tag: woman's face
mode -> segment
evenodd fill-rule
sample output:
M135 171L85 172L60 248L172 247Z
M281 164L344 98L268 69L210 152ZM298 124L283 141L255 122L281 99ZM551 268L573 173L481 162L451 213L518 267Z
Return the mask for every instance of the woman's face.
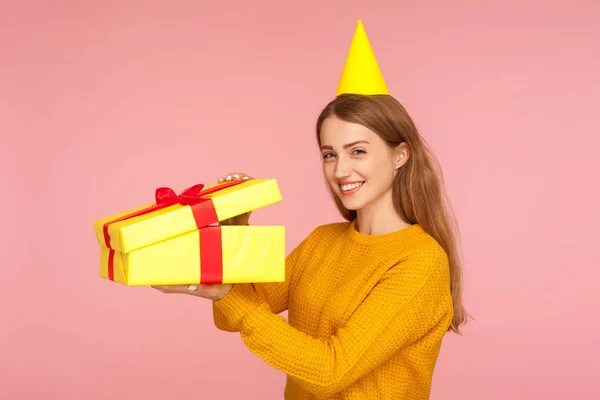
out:
M405 142L393 149L375 133L369 129L359 124L347 122L333 116L326 119L322 124L320 136L323 161L323 168L326 179L333 191L340 199L345 208L352 210L358 210L372 204L378 204L380 200L387 196L391 199L391 192L395 171L408 160L408 149Z

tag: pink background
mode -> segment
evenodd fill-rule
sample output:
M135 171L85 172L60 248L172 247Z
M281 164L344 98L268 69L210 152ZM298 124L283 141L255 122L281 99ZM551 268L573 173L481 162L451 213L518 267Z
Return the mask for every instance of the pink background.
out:
M407 108L442 161L449 192L461 224L465 264L466 305L474 318L461 337L448 333L434 377L431 399L526 399L599 398L597 363L600 355L598 297L598 164L600 85L600 7L595 1L423 1L243 2L4 1L0 5L0 161L2 168L2 275L0 283L0 394L5 399L109 399L219 398L280 399L285 376L248 352L237 335L220 332L212 325L210 303L191 296L167 295L145 288L127 288L98 277L98 247L90 224L96 219L149 202L157 185L179 190L198 182L212 182L223 173L242 170L258 177L276 177L285 201L254 213L253 223L287 225L289 251L316 225L340 220L323 186L313 129L318 111L333 97L357 19L362 18L391 91Z

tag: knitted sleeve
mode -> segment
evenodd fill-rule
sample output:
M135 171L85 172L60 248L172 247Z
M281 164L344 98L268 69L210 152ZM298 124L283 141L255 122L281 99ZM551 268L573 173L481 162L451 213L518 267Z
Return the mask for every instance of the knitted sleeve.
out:
M286 258L285 263L285 282L252 283L236 284L233 285L236 290L241 290L244 286L248 290L252 291L259 300L268 306L270 311L274 314L279 314L288 308L289 289L292 279L293 272L301 253L309 238L300 243ZM215 307L213 302L213 319L216 327L221 330L225 331L234 332L239 330L239 326L232 325L229 320L219 307Z
M243 341L250 350L272 366L284 372L307 390L321 396L331 395L347 387L390 358L392 354L422 338L436 327L443 332L447 331L452 315L448 263L445 252L435 251L402 262L389 269L349 320L333 335L326 338L315 338L288 325L284 318L273 313L259 292L248 285L236 286L223 298L214 302L214 306L234 329L240 330Z

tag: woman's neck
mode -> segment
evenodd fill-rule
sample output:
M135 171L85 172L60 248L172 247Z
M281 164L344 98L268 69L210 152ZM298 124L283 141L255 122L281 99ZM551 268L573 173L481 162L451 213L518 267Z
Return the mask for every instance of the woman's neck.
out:
M367 235L381 235L397 231L408 227L412 225L404 220L398 213L395 208L392 201L391 191L389 194L362 208L357 211L357 216L355 225L355 229L362 234Z

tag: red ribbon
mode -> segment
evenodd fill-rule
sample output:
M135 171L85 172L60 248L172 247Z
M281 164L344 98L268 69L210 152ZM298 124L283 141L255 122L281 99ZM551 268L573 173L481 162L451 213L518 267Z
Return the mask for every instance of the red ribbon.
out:
M158 188L155 192L155 204L146 208L105 223L103 229L105 244L109 249L108 270L108 278L114 282L114 249L111 248L108 228L111 224L146 214L177 204L191 206L196 225L199 230L200 242L201 284L208 284L221 283L223 275L222 266L222 257L221 226L210 226L219 221L211 198L206 196L224 189L245 182L241 180L223 183L203 191L204 185L199 183L185 190L178 196L171 188Z

